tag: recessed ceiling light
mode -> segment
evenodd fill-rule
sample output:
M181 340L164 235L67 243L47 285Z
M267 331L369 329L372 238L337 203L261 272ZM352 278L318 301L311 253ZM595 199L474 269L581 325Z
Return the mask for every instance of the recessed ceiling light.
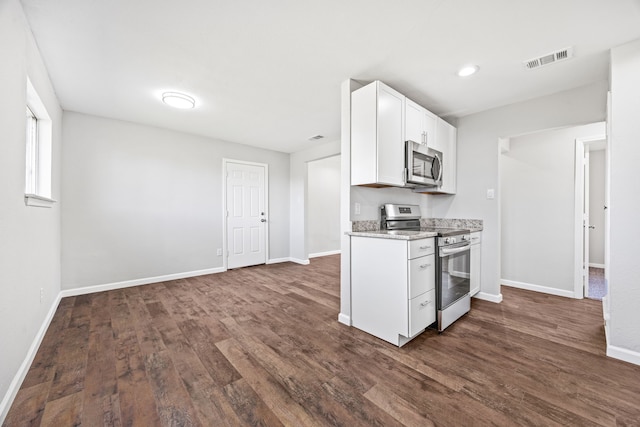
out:
M472 75L476 73L479 69L480 68L476 65L468 65L463 67L457 72L458 76L463 77L467 77Z
M190 109L195 107L195 100L190 96L182 93L176 92L164 92L162 95L162 101L166 104L173 107L183 109Z

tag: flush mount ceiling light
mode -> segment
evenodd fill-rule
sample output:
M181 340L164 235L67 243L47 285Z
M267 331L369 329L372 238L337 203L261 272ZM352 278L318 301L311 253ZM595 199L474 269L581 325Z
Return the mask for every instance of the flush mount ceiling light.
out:
M462 67L457 73L459 77L467 77L472 75L476 73L479 69L480 68L476 65L469 65Z
M162 95L162 101L166 104L173 107L183 109L190 109L195 107L195 99L188 95L182 93L176 92L164 92Z

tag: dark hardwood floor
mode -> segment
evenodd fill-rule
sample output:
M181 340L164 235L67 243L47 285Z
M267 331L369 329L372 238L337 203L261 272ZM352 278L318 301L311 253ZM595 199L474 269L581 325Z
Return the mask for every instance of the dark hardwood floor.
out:
M309 267L288 263L240 269L218 274L63 299L5 422L5 426L220 426L224 425L353 426L470 426L474 425L585 426L640 426L640 367L605 357L605 344L600 303L592 300L575 300L503 287L504 303L496 304L473 299L471 312L441 334L429 330L400 349L360 331L338 323L339 299L339 256L312 259Z

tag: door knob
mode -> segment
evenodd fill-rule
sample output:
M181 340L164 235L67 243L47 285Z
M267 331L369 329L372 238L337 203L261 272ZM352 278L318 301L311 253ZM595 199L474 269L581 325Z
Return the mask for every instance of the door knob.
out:
M265 223L263 222L266 222L266 219L262 218L261 221L261 222Z

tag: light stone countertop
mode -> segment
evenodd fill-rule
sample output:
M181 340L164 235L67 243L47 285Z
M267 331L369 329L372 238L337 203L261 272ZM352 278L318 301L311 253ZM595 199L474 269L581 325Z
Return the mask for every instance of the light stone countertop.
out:
M380 230L380 220L365 220L363 221L353 221L352 226L353 230L344 234L355 237L363 237L380 238L402 240L416 240L438 236L435 232L423 230L419 231L399 230L389 231L391 230ZM428 228L440 228L465 229L471 232L483 231L483 220L463 219L422 218L420 222L421 227Z
M372 230L370 231L348 232L344 233L353 237L362 237L379 238L401 240L416 240L434 237L438 234L434 232L421 231L399 230Z

